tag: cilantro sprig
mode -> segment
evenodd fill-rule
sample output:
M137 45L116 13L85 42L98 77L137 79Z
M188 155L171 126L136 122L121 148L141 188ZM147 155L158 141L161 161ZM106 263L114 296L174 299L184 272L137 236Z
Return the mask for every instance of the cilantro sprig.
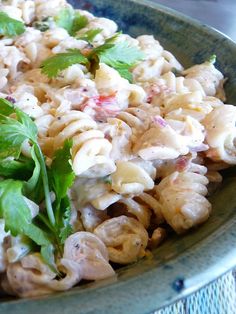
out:
M71 50L66 53L60 53L47 59L42 62L41 66L42 70L42 73L47 75L49 78L53 78L57 76L63 70L74 64L86 64L87 62L87 58L81 54L79 50Z
M37 141L37 130L36 126L29 116L14 106L9 101L0 98L0 174L3 179L0 183L0 217L5 219L5 230L10 231L13 236L21 235L26 236L32 240L40 249L41 254L46 263L55 271L54 252L58 254L62 254L62 247L65 240L72 231L70 224L70 201L67 193L72 184L75 177L70 163L71 156L70 153L72 142L66 142L63 148L56 153L50 169L46 167L44 156ZM44 200L45 202L45 211L41 211L33 220L31 212L24 198L26 197L34 201L38 198L38 204ZM22 156L21 151L22 144L27 140L31 148L31 159L27 157ZM55 202L51 202L50 192L54 192L55 196ZM26 169L27 173L22 173ZM40 195L36 197L35 193Z
M0 35L12 37L19 35L23 33L24 33L25 29L24 23L21 22L8 16L9 15L4 12L0 11Z
M55 21L58 26L63 28L67 30L67 31L71 36L75 36L78 31L83 28L88 24L88 20L85 16L81 15L78 11L76 11L71 8L65 8L64 10L63 8L55 18Z
M112 67L118 71L120 75L131 82L132 80L132 76L130 70L138 61L143 59L144 55L137 47L133 46L128 43L124 41L116 42L116 40L119 35L119 32L113 36L105 41L104 44L91 50L90 53L86 52L86 57L81 51L74 49L69 51L65 53L60 53L43 61L41 65L42 73L46 74L50 78L54 78L63 70L74 64L80 63L85 64L90 72L95 73L96 69L98 69L100 63L104 63Z
M98 28L99 29L91 29L82 34L77 36L77 39L83 40L88 42L88 43L92 44L93 41L96 36L102 32L102 29Z

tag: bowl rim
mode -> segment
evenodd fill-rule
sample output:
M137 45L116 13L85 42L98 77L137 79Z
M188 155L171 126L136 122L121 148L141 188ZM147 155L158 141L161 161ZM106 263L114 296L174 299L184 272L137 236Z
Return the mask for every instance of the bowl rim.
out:
M188 296L207 285L235 267L236 263L236 214L233 218L222 226L217 234L211 234L203 243L199 242L197 247L191 247L179 256L169 261L162 266L155 269L147 270L143 273L123 281L107 280L86 286L84 290L83 286L64 292L35 298L17 299L6 301L0 301L0 312L11 314L15 313L22 314L34 312L35 314L52 312L56 305L57 313L76 314L74 313L87 314L118 314L122 313L119 304L122 303L122 309L126 308L126 313L133 314L137 314L150 313L180 300ZM164 14L167 14L201 29L222 40L228 39L223 43L236 51L236 43L230 38L221 32L212 27L205 24L180 12L149 0L127 0L130 2L149 7ZM174 290L172 286L175 279L180 277L184 279L184 289L178 292ZM199 266L190 267L182 262L190 256L198 260ZM208 265L205 265L205 256L200 253L209 251L208 261ZM226 244L231 244L232 250L228 251ZM162 286L167 288L163 295ZM143 300L145 295L145 302L138 302L138 300ZM214 256L211 256L210 252L214 252ZM140 279L144 284L140 286ZM174 262L175 268L171 267ZM129 296L126 295L129 290ZM70 307L66 306L70 303Z

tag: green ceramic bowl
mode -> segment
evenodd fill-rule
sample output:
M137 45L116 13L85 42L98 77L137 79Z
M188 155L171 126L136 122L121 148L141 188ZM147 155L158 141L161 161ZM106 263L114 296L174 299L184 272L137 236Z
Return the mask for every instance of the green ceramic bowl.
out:
M123 268L117 272L117 278L79 286L67 292L54 295L31 299L18 300L14 299L4 300L0 303L0 313L17 314L35 313L82 314L139 314L149 313L188 295L214 280L232 268L236 265L236 173L235 169L231 169L225 176L224 183L211 199L213 210L211 217L204 225L184 236L170 238L159 248L155 251L153 259L144 259L135 264ZM100 16L105 16L115 20L122 30L134 36L144 34L154 34L166 48L171 50L185 66L195 63L199 63L205 60L214 53L217 55L217 66L229 79L226 86L228 102L232 104L236 103L236 45L222 34L181 14L148 1L134 0L99 0L83 1L70 1L77 7L87 9ZM184 288L178 293L173 288L173 282L179 278L184 279Z

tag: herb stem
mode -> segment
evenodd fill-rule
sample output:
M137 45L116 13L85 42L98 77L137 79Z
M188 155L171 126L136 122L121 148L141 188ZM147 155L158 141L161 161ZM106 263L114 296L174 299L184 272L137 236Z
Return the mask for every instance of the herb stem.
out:
M49 222L46 218L47 217L45 217L40 213L38 213L38 218L49 228L52 232L56 232L55 231Z
M48 177L43 155L41 149L38 144L39 143L34 143L36 153L41 167L41 171L43 183L45 198L45 203L48 216L50 222L53 227L55 226L55 219L51 202L49 187Z

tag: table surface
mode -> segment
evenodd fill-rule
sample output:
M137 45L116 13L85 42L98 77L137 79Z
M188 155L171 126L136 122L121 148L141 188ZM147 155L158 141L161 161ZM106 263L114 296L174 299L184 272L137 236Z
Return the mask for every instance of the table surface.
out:
M194 18L199 20L205 24L212 26L220 31L224 33L236 42L236 0L174 0L153 0L153 1L164 5L170 7L183 13Z

